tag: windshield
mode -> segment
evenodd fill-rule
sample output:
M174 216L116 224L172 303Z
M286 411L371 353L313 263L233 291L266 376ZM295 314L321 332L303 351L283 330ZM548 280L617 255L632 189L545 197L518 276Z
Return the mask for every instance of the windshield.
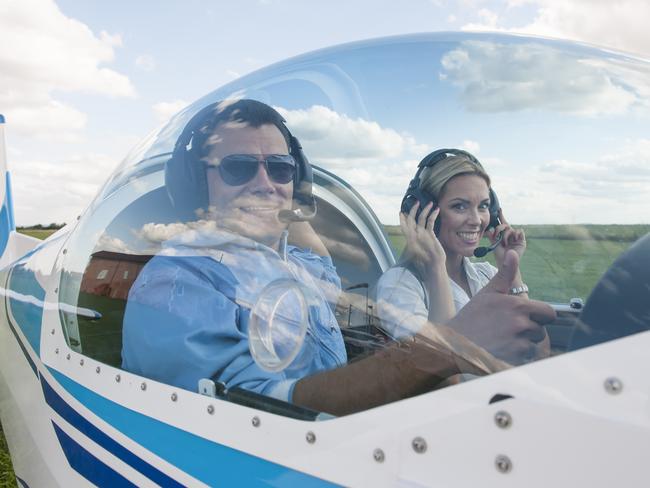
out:
M592 290L615 259L650 230L650 142L647 137L649 63L592 48L541 40L498 36L449 34L405 37L350 45L303 56L242 78L191 105L133 151L107 184L72 236L61 285L61 300L98 313L88 317L63 313L68 338L79 351L131 372L176 386L306 418L350 413L648 329L647 316L636 310L636 326L607 325L616 332L601 334L580 314ZM526 319L513 324L503 319L516 306Z

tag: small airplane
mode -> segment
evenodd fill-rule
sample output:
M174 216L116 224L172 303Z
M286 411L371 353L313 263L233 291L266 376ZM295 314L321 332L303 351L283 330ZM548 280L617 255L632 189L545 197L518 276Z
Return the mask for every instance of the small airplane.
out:
M42 242L16 232L9 172L4 149L4 118L0 118L0 269L3 314L0 323L0 411L18 486L446 486L647 486L650 481L650 354L650 236L648 232L650 197L646 159L650 61L572 42L500 34L434 33L376 39L332 47L280 62L231 82L188 106L131 150L80 217ZM557 318L544 326L550 342L547 356L485 374L457 374L414 396L387 395L380 405L343 414L306 407L205 376L188 387L140 371L125 362L129 308L146 269L171 252L168 243L214 236L209 218L191 223L181 217L168 192L170 161L191 146L198 128L186 139L188 125L201 111L225 100L258 100L281 114L309 159L311 208L290 210L296 221L308 221L331 257L340 285L331 312L341 333L350 366L389 350L396 342L383 328L375 294L379 277L398 263L401 237L394 231L402 199L420 159L434 148L458 146L482 155L509 219L532 223L522 270L534 298L550 304ZM245 353L260 370L283 376L304 354L310 337L308 292L285 281L265 287L246 307L272 315L247 330ZM152 340L164 337L169 315L138 323ZM451 351L458 364L473 365L482 348ZM297 322L276 312L284 299L305 312ZM161 364L185 353L174 344L154 359ZM269 176L281 180L280 163L269 156L264 160ZM213 321L208 301L195 304L198 320ZM230 254L206 255L227 270ZM363 390L364 385L345 383L334 389ZM624 228L638 233L631 237L622 235ZM189 286L174 293L195 293Z

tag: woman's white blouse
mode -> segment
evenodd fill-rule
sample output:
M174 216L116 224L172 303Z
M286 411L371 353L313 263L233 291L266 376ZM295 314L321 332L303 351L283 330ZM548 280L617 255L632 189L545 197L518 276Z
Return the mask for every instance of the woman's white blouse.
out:
M411 336L418 332L428 319L428 307L430 302L427 290L421 282L409 269L402 267L393 267L384 273L378 282L376 292L377 311L384 330L395 338L401 338ZM488 283L498 270L488 262L471 262L468 258L464 258L463 265L472 297ZM471 298L457 283L449 279L456 312L465 306Z

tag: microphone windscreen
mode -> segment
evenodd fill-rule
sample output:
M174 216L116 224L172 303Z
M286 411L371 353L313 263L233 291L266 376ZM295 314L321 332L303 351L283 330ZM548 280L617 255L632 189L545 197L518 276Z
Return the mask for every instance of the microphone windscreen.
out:
M478 258L484 257L490 250L490 248L486 247L479 247L474 250L473 255Z

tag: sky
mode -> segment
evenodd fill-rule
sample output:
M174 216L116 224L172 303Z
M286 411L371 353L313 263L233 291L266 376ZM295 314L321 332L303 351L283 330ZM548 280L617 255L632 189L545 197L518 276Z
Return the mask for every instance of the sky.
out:
M5 135L8 164L12 173L16 225L71 221L85 208L112 171L136 143L186 105L218 87L256 69L299 54L341 43L396 34L442 31L494 31L527 34L580 41L621 50L650 60L650 37L647 32L650 4L647 0L480 0L330 1L291 0L189 1L3 0L0 4L0 113L6 117ZM640 150L650 158L650 140L639 138ZM450 75L460 66L450 58Z

